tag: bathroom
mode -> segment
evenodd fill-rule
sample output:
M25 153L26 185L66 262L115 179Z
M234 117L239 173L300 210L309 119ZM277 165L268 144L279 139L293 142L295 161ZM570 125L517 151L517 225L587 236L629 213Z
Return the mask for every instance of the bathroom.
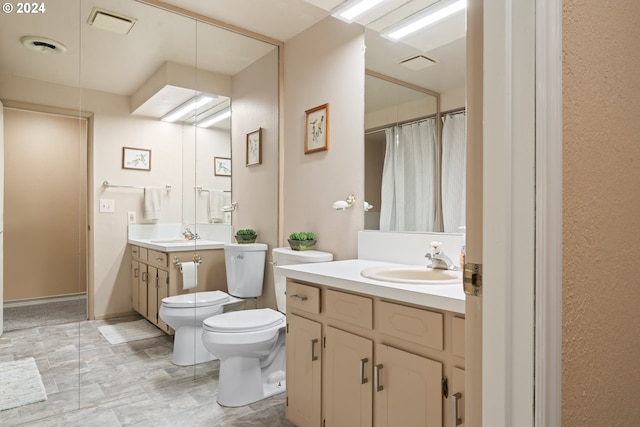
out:
M262 240L272 245L279 243L276 229L304 229L312 225L325 242L341 242L328 248L339 258L350 258L356 255L356 239L343 239L345 235L354 236L362 227L362 218L352 210L337 215L329 208L331 203L353 191L358 192L361 188L344 188L348 182L355 187L363 186L361 172L352 165L362 163L362 152L351 144L338 144L339 140L358 141L362 128L350 128L348 123L334 119L343 116L358 116L358 107L352 104L351 99L359 99L363 94L351 93L362 87L363 76L359 73L352 75L349 70L363 69L362 60L355 61L345 53L338 58L342 67L332 70L322 69L324 80L334 72L340 77L328 80L341 83L336 87L314 87L307 84L315 76L312 67L307 68L310 58L306 54L308 46L317 46L312 40L301 38L287 42L287 58L291 58L291 62L284 62L289 71L300 71L300 79L287 81L283 114L288 118L281 132L287 144L301 144L302 126L293 117L301 117L306 109L323 103L328 96L332 104L332 135L341 135L333 139L331 149L325 153L315 154L322 157L322 162L301 155L283 158L284 176L279 183L276 171L271 170L272 178L268 182L276 193L287 194L283 200L277 201L268 195L269 190L264 187L265 180L255 180L261 184L254 187L239 183L238 187L243 189L242 194L237 194L238 208L234 222L240 226L246 223L260 231ZM95 288L94 317L127 311L124 285L117 287L115 283L127 283L128 266L123 260L126 235L126 215L119 217L95 214L95 231L96 263L89 277ZM127 177L119 167L122 144L117 143L112 152L102 151L94 155L106 169L92 173L94 195L100 194L102 181L107 178L115 183L130 184L128 180L116 180ZM38 104L49 103L32 93L16 94L17 88L9 88L3 80L3 99L19 99L24 95L24 101ZM234 159L239 167L234 167L234 179L248 179L250 184L254 182L250 174L261 174L264 169L244 168L244 159ZM138 208L138 196L131 194L130 199L126 196L114 197L117 211L126 213L130 207ZM337 59L329 53L331 47L322 42L313 55L318 61ZM261 168L267 168L269 164L266 159L270 148L272 158L279 155L274 143L263 146L265 159ZM241 144L235 151L244 152L244 129L239 138L232 138ZM165 183L162 175L149 180L149 184ZM296 182L290 176L308 176L303 182ZM263 214L255 218L249 213L258 209ZM340 101L343 97L350 100L347 108ZM275 203L275 210L267 209L270 203ZM328 49L324 56L320 55L324 46ZM352 34L341 34L347 41ZM336 34L336 27L326 33ZM75 108L78 104L72 102L69 108ZM97 198L91 206L97 207ZM121 138L119 131L114 137ZM35 85L32 92L39 91ZM266 306L270 302L260 301ZM350 30L339 27L346 32Z

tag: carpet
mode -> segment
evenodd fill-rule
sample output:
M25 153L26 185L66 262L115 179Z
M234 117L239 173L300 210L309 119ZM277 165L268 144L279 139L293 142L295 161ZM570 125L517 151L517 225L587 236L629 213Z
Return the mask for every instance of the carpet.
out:
M127 342L141 340L155 337L163 335L162 331L154 326L145 319L135 321L122 323L111 325L106 325L98 327L99 332L108 340L110 344L119 344Z
M4 310L4 332L22 329L53 325L78 322L87 320L86 308L87 302L86 298L79 298L79 299L60 301L54 301L30 305L23 305L17 306L5 305Z
M33 403L44 401L47 397L41 377L34 358L31 357L14 361L0 363L0 410L5 410L22 406Z

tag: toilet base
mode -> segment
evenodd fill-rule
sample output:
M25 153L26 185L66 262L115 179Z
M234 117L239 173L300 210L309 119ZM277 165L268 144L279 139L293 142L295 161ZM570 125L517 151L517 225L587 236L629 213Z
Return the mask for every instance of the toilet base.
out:
M172 363L179 366L188 366L208 362L214 360L218 359L207 350L202 342L202 327L188 326L184 326L175 331L174 341Z
M220 362L218 392L217 401L220 405L228 407L236 407L245 406L283 392L286 390L286 383L284 370L280 372L272 372L267 378L263 378L264 372L261 371L260 362L260 358L244 357L239 356L223 359Z

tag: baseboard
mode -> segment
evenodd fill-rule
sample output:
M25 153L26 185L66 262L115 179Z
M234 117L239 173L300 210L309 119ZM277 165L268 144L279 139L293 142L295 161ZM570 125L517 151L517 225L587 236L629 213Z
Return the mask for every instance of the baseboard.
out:
M96 316L95 315L93 320L104 320L123 317L138 315L138 313L134 311L128 311L130 312L116 313L108 314L106 315Z
M43 297L23 299L6 301L3 301L4 308L5 308L34 305L46 303L55 302L74 300L85 299L88 295L85 293L79 293L75 294L69 294L54 296Z

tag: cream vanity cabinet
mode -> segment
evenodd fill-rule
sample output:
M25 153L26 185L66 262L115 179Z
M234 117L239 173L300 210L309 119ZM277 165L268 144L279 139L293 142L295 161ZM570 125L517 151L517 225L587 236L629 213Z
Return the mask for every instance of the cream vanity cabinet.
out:
M422 426L426 427L463 426L464 366L464 318L460 315L382 299L288 279L287 288L287 418L299 427L381 426Z
M205 250L197 252L202 262L198 268L198 288L182 290L182 277L180 271L179 262L193 262L193 251L185 252L162 252L136 245L130 245L131 255L131 284L132 308L162 330L170 334L174 332L159 316L159 309L163 298L174 295L199 291L221 290L226 292L226 273L224 265L224 255L222 250Z

